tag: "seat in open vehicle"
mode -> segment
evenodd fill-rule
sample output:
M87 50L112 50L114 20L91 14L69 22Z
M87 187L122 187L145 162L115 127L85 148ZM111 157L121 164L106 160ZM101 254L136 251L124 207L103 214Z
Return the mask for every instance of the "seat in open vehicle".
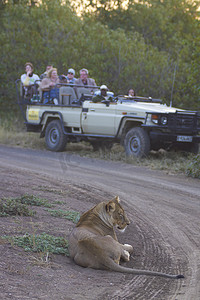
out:
M73 101L77 99L74 89L72 87L68 87L62 86L61 88L60 86L59 93L59 104L68 105L72 104L72 100Z
M80 99L82 95L87 95L91 96L92 94L91 95L91 90L89 88L81 87L76 87L76 91L78 99Z

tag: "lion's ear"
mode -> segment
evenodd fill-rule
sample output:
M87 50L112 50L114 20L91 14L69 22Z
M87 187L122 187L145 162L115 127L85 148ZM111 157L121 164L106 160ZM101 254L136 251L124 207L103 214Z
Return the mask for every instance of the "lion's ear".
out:
M115 203L113 201L109 201L107 205L106 203L106 212L113 212L115 209Z
M114 200L118 203L120 202L119 196L115 196Z

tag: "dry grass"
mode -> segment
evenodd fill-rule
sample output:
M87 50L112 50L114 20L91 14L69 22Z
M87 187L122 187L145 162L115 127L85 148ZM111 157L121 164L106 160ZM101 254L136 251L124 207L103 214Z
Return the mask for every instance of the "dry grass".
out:
M53 262L52 263L51 257L53 256L51 253L51 256L48 252L46 253L37 253L34 255L30 255L29 258L29 263L34 266L37 266L45 268L49 268L60 269L61 267L61 266Z
M14 130L7 130L1 127L0 128L0 143L3 144L11 146L18 146L24 148L41 149L45 149L45 147L44 140L39 138L39 133L29 133L25 131L25 129L19 132Z

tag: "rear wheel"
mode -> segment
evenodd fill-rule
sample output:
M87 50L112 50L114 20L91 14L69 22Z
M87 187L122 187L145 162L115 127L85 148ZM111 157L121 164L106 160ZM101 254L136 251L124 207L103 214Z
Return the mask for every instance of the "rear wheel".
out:
M47 125L45 133L45 139L46 145L49 150L57 152L62 151L65 149L67 141L67 137L64 133L60 122L59 120L55 120L53 121L52 121Z
M124 146L127 156L134 156L140 158L144 157L148 155L150 150L150 140L148 135L145 130L139 127L137 127L129 130L126 135L124 141Z

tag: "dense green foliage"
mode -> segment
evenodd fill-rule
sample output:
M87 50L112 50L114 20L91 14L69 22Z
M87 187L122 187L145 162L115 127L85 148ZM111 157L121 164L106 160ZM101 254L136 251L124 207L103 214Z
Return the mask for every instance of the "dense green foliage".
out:
M40 75L44 71L47 64L52 64L57 67L59 74L66 74L68 67L73 67L76 71L76 76L79 77L78 70L85 66L99 85L105 83L117 94L126 93L129 88L133 87L139 95L163 98L169 105L172 95L174 106L192 109L199 109L200 93L199 72L200 40L199 36L200 26L197 2L188 0L173 0L163 1L159 0L137 1L132 0L126 1L128 6L123 7L124 0L114 1L115 6L111 6L112 0L88 1L77 1L47 0L37 1L19 0L1 1L0 10L0 20L1 30L0 35L1 51L0 55L1 63L0 79L1 83L0 100L1 112L9 104L12 111L16 111L16 95L14 83L24 71L24 62L31 61L34 65L34 72ZM74 3L84 6L88 5L88 12L79 17L72 5Z

